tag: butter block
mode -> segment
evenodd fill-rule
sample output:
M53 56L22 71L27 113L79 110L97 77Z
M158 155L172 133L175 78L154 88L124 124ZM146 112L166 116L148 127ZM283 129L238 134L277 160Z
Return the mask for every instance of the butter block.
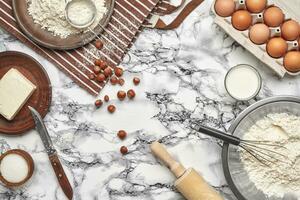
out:
M0 114L8 120L12 120L31 96L36 88L36 86L31 82L21 73L17 70L16 69L12 68L4 75L0 81Z

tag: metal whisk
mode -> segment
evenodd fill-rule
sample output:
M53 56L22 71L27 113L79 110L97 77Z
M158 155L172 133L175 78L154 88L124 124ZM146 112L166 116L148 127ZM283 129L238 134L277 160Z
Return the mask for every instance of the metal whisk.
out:
M194 124L191 128L202 133L222 140L223 141L233 145L238 146L244 150L264 165L269 166L270 163L274 163L278 161L283 162L285 162L287 156L284 155L272 149L268 149L271 147L275 149L277 148L281 148L285 149L285 147L274 142L270 141L262 141L248 140L244 140L232 135L227 134L219 130L208 127L202 125Z

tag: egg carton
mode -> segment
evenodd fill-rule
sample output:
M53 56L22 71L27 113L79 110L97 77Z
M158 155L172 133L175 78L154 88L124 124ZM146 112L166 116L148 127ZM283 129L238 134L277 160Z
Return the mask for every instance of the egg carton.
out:
M249 30L241 31L234 28L231 23L231 17L221 17L216 13L214 8L215 0L212 5L211 11L216 15L214 22L219 26L229 35L241 45L255 56L262 62L275 72L281 79L287 74L294 76L299 75L300 72L293 73L286 70L283 65L283 58L279 58L277 59L270 56L266 51L266 44L258 45L253 43L249 38ZM300 1L296 0L268 0L268 7L274 5L280 8L283 12L285 16L285 20L293 19L300 22ZM263 12L259 13L251 13L253 21L252 23L263 22ZM300 44L296 41L287 41L288 46L288 50L292 50L300 48ZM270 27L271 37L277 36L281 36L281 31L280 27ZM246 9L245 0L235 0L237 10L238 9Z

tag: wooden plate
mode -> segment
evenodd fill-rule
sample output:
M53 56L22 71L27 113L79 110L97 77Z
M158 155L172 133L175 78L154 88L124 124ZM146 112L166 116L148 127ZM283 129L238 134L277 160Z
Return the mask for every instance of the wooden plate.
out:
M6 72L12 68L14 68L19 71L35 85L37 86L37 88L32 95L19 112L12 121L7 121L4 117L0 115L0 133L10 135L16 135L21 134L31 129L35 126L33 119L29 110L27 106L31 106L35 108L41 115L43 117L46 115L49 109L51 102L52 93L51 88L51 84L48 76L46 72L40 64L36 60L29 56L20 52L7 51L0 53L0 80Z
M19 26L26 35L32 40L38 44L48 48L61 50L65 50L74 49L85 45L89 43L94 40L96 36L92 32L88 32L72 35L66 38L60 38L59 36L55 36L47 30L42 29L40 25L34 23L33 18L29 15L28 10L28 4L27 0L12 0L12 4L15 17L17 22ZM99 25L94 28L94 32L98 35L103 31L102 27L105 27L108 23L113 12L114 4L114 0L105 0L105 3L107 10L106 14L104 15L99 24Z

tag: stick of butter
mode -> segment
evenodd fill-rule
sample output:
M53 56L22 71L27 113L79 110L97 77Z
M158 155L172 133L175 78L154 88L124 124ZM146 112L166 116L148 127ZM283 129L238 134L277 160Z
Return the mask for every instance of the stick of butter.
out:
M12 68L4 75L0 81L0 114L3 116L8 120L12 120L27 101L29 98L33 93L36 88L36 86L31 82L21 73L17 70L13 68Z

